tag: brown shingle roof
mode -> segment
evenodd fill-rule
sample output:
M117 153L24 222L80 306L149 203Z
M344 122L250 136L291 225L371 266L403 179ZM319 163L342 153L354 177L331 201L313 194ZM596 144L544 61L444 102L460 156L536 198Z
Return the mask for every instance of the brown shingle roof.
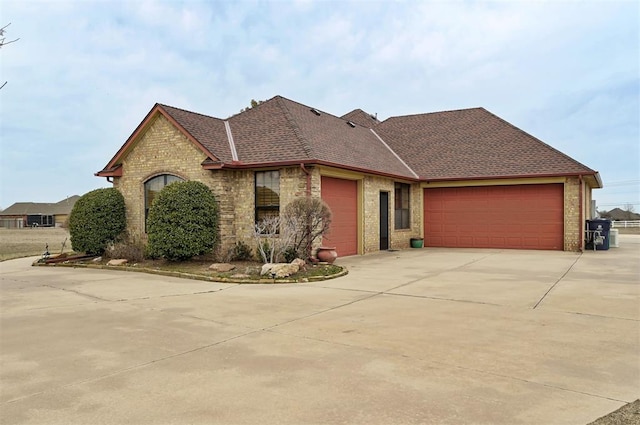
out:
M501 177L563 175L576 174L594 174L596 172L482 108L459 110L388 118L374 128L385 140L423 179L434 180Z
M55 203L45 203L23 202L17 202L0 212L0 215L4 216L25 215L36 215L40 214L45 215L55 215L70 214L71 211L75 203L81 196L75 195Z
M596 172L482 108L395 117L380 122L358 108L340 118L279 96L275 97L254 107L224 120L164 105L156 105L103 170L96 175L118 176L120 159L159 112L171 121L209 157L202 165L208 168L266 166L301 162L321 164L414 180L472 179L564 175L594 175L596 184L602 185ZM235 162L227 130L227 125L232 136L237 158Z
M604 218L616 221L639 220L640 218L640 214L635 213L630 211L626 211L619 208L615 208L607 212L606 211L600 212L600 216Z
M311 158L329 164L334 164L348 168L362 170L368 170L377 173L392 175L414 179L414 175L375 135L370 129L356 124L352 127L346 120L321 111L319 116L311 112L308 106L283 98L279 98L280 101L289 112L293 123L297 126L299 133L309 148L309 154Z
M238 114L228 120L235 144L239 161L243 163L257 163L262 164L272 162L295 161L302 161L310 159L309 149L296 131L295 125L287 115L287 111L283 104L282 98L277 96L251 109Z
M198 141L213 155L219 160L223 162L231 162L232 158L230 146L227 140L226 132L223 120L213 117L184 110L166 105L159 104L159 106L186 130L192 137Z
M370 171L376 173L394 175L399 177L416 178L409 169L367 128L357 125L350 126L346 120L324 112L311 112L314 108L277 96L255 107L233 116L228 121L238 158L238 163L244 166L298 161L332 164L346 168ZM211 131L206 141L198 138L197 134L206 134L207 127L212 124L217 125L213 118L190 113L180 110L176 113L168 107L163 106L179 124L186 129L204 145L208 147L211 153L224 162L231 163L229 141L224 129L217 131L215 140ZM225 122L217 119L223 127Z
M380 121L375 117L367 113L361 109L354 109L354 110L342 116L341 118L347 120L365 127L372 128L377 125Z

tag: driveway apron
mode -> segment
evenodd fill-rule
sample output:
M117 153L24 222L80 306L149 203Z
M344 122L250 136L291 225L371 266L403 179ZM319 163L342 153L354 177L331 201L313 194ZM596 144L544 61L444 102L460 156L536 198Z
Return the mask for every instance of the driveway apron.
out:
M240 285L205 282L113 270L30 267L32 258L0 263L0 423L23 424L242 424L265 423L296 424L352 423L373 424L586 424L640 397L640 236L622 235L620 248L586 253L424 248L342 258L337 261L350 270L343 278L314 283L274 285Z

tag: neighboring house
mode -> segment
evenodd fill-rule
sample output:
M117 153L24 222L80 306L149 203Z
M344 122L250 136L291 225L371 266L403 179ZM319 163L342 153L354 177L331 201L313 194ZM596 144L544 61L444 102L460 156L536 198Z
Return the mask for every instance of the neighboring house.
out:
M56 203L45 203L19 202L12 205L6 209L0 212L0 227L9 228L38 227L59 227L63 225L67 219L75 203L81 196L74 195Z
M125 196L128 229L131 234L145 239L145 220L153 198L166 184L176 180L198 180L209 186L220 203L220 230L224 247L228 248L238 241L251 243L255 220L277 212L297 197L310 196L324 199L334 212L331 233L323 244L337 247L340 256L409 247L411 237L424 236L425 246L577 250L583 249L583 222L590 215L591 189L603 187L599 174L482 108L393 117L383 121L358 109L341 117L277 96L257 106L226 119L220 119L160 104L155 105L115 155L97 175L107 178Z
M603 218L608 219L614 221L623 221L640 220L640 214L630 211L626 211L619 208L615 208L607 212L605 211L598 213Z

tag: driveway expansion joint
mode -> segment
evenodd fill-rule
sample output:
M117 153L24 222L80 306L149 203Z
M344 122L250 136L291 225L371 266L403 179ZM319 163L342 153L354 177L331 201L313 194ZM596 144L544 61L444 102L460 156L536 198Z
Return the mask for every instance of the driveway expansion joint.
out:
M580 253L573 262L568 268L565 272L545 293L538 302L534 305L533 309L535 309L540 305L550 292L554 289L557 284L563 280L572 269L582 256L582 253Z

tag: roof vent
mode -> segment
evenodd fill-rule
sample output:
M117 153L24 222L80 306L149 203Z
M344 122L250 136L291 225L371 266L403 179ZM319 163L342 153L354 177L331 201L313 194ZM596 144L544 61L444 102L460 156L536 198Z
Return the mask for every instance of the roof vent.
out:
M347 125L348 125L353 128L357 127L356 126L353 122L349 121L347 121Z
M320 111L316 110L318 109L312 108L309 110L314 114L318 116L322 115L321 114Z

